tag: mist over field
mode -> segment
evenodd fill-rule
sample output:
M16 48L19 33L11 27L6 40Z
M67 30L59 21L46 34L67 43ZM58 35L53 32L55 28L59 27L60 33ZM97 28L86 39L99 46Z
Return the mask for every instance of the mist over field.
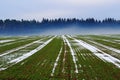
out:
M81 34L85 35L94 34L119 34L120 32L120 28L119 27L115 27L115 28L109 26L109 27L100 26L102 27L99 26L98 28L97 26L95 27L88 26L88 27L77 26L73 25L75 26L71 25L73 26L67 26L60 28L62 27L58 27L56 28L55 26L51 28L47 27L49 28L42 29L44 28L41 28L37 27L39 28L29 29L31 28L23 29L18 29L20 28L13 30L15 29L10 29L10 31L5 30L1 30L0 35L12 35L10 36L19 35L68 35L66 34L70 35L74 35Z
M29 29L30 28L26 29L18 29L20 28L13 30L15 29L10 29L10 31L4 30L3 29L0 33L0 35L12 35L10 36L19 35L68 35L66 34L70 35L74 35L81 34L85 35L94 34L119 34L120 32L120 28L119 27L115 28L110 27L106 27L100 26L102 27L98 26L100 27L95 26L97 27L90 27L90 26L83 28L85 27L75 26L67 26L66 28L66 26L61 28L60 27L58 28L59 27L55 28L56 27L52 28L47 28L43 29L39 28Z
M67 34L71 35L84 34L82 35L96 34L119 34L120 32L120 28L110 28L112 27L108 28L110 27L102 28L102 25L100 29L100 27L98 28L86 28L75 26L68 26L70 27L59 29L48 29L42 32L40 32L41 34L46 35L63 35ZM39 31L38 32L39 34Z

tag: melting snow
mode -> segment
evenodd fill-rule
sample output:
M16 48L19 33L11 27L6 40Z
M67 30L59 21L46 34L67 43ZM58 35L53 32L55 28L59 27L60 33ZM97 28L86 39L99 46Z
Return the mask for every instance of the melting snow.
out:
M50 39L43 44L38 47L35 49L27 53L22 56L15 59L9 62L10 63L17 63L29 57L37 52L47 45L47 44L53 40L53 38Z
M55 70L57 65L58 65L58 61L62 52L62 48L61 48L56 60L56 63L55 61L54 66L52 70L51 76L53 76Z
M0 43L4 43L13 41L15 40L0 40Z
M120 53L120 50L107 46L104 45L93 41L89 41L92 42L101 46L108 49L118 53Z
M0 71L7 69L8 68L0 68Z
M0 57L1 57L8 54L16 51L22 49L31 45L41 40L36 40L38 41L35 41L29 44L27 44L23 46L10 50L0 55Z
M50 39L43 44L38 47L35 49L25 54L24 55L12 60L6 63L10 64L8 63L13 63L13 64L5 68L0 68L0 71L4 70L13 65L20 62L25 59L36 53L36 52L40 50L44 47L56 37L54 37Z
M76 40L78 39L72 38L81 45L88 49L89 50L93 53L98 57L103 60L113 63L115 65L120 68L120 60L108 54L93 46L81 40ZM68 36L71 38L73 37Z
M74 65L75 63L75 68L76 68L75 72L78 73L78 68L76 62L77 58L76 60L75 54L76 55L73 50L70 43L69 42L65 36L62 36L63 38L67 43L70 49L73 59Z

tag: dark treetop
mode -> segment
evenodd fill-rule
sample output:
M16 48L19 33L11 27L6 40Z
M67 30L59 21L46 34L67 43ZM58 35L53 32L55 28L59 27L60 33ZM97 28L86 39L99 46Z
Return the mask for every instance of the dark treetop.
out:
M30 20L18 20L12 19L0 20L0 34L8 34L6 33L10 34L25 33L31 33L37 30L37 31L41 32L45 30L50 29L56 28L56 29L68 27L70 25L75 25L79 27L88 28L88 29L92 27L92 28L101 27L101 26L104 27L109 27L107 26L114 28L119 28L120 26L120 20L116 20L113 18L107 18L103 20L97 20L93 18L82 19L78 19L74 18L70 19L61 18L57 19L46 19L44 17L42 21Z

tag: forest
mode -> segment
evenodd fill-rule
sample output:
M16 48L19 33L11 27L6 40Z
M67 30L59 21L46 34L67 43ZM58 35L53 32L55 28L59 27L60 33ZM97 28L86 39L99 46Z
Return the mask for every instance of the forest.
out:
M70 19L71 18L65 19L67 18L50 19L43 18L41 21L35 20L36 19L32 20L25 20L21 19L23 20L10 19L0 20L0 35L13 34L11 35L15 34L19 34L23 33L21 34L32 33L38 33L36 32L40 33L43 32L47 30L53 29L57 29L70 28L70 26L77 26L79 28L86 28L88 29L95 28L93 29L98 28L112 28L119 29L120 27L119 28L120 24L120 20L117 20L113 18L107 18L103 20L98 20L93 18L81 19L72 18Z

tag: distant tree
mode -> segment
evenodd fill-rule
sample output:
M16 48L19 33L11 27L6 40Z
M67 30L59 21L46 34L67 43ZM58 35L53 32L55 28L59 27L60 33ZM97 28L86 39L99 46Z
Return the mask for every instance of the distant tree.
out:
M118 26L119 25L120 27L120 20L116 20L113 18L107 18L103 20L96 20L93 18L82 19L70 18L65 18L51 19L47 19L43 18L41 22L39 21L34 20L36 19L30 20L25 20L21 19L23 20L19 20L11 19L13 20L8 19L4 20L0 20L0 27L3 27L8 29L12 29L15 28L13 29L19 28L24 30L26 28L32 28L32 29L37 27L44 28L46 27L44 26L53 26L68 25L74 24L77 25L84 25L82 26L86 25L89 26L87 25L91 26L96 25L94 26L99 25L111 25Z

